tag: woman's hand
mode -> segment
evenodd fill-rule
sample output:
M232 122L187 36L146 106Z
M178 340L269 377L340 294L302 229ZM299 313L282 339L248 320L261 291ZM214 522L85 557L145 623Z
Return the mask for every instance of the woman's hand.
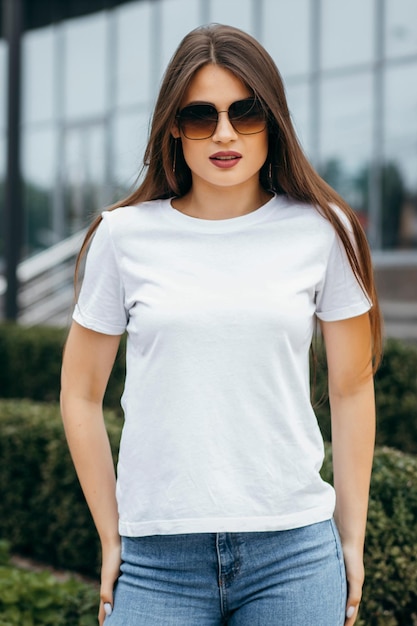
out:
M364 579L363 551L364 545L371 473L375 438L375 403L372 370L372 354L370 322L368 313L353 318L332 322L322 322L322 331L325 340L329 375L329 395L332 424L332 447L334 486L336 493L336 506L334 516L342 543L348 584L348 594L345 626L353 626L357 617Z
M102 549L102 600L99 613L99 624L103 624L105 616L104 602L111 607L113 602L113 586L119 574L120 564L120 537L118 531L118 512L116 498L116 480L111 448L103 417L102 403L107 383L117 352L120 341L119 336L101 334L83 327L73 321L65 347L61 379L61 409L67 440L78 476L100 538Z
M362 551L354 548L350 548L347 546L343 546L344 558L347 578L348 590L348 595L346 607L346 617L345 626L353 626L357 618L359 606L362 594L362 590L364 579L364 574L363 555Z
M120 542L110 546L102 548L101 588L100 589L100 604L98 617L99 625L102 626L106 616L110 614L113 607L113 592L115 584L120 573L121 555L121 548ZM105 603L107 611L105 611Z

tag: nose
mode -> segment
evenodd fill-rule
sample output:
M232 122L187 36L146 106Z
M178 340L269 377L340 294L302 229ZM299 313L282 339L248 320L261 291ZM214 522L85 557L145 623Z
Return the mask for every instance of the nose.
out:
M230 141L236 138L237 134L235 130L229 120L228 111L218 111L218 119L215 131L213 135L213 141L221 142L225 142Z

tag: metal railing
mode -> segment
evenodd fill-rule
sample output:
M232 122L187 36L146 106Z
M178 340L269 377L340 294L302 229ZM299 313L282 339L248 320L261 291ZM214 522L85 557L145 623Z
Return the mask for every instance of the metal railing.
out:
M81 231L51 247L21 262L18 267L18 278L20 286L18 299L19 305L18 323L30 326L40 324L61 326L67 325L70 320L74 298L73 277L75 260L86 232ZM7 285L4 277L0 275L0 298L4 295Z

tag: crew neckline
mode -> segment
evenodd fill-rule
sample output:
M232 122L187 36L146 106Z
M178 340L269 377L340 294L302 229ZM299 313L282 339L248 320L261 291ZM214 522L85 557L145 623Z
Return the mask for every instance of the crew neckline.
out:
M172 222L183 228L200 232L213 233L228 232L242 229L260 222L267 218L272 212L276 211L279 197L275 193L265 204L251 212L243 215L229 218L213 220L191 216L181 212L172 206L172 201L174 197L166 199L160 200L159 207L163 215Z

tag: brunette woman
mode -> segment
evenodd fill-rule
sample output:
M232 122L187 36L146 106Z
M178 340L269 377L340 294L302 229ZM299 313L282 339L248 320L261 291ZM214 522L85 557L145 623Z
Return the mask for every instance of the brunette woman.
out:
M153 116L142 182L136 192L95 219L81 252L89 246L84 277L65 351L62 374L62 414L73 460L101 540L103 564L99 623L113 626L352 626L357 616L364 576L363 550L374 439L374 400L372 370L380 355L380 320L367 242L353 210L318 175L304 156L293 128L279 72L268 53L251 36L230 26L214 25L197 28L185 37L167 68ZM324 447L309 396L309 350L317 317L327 352L333 443L334 488L320 478ZM122 404L125 416L116 481L102 411L102 400L122 334L127 332L127 372Z

